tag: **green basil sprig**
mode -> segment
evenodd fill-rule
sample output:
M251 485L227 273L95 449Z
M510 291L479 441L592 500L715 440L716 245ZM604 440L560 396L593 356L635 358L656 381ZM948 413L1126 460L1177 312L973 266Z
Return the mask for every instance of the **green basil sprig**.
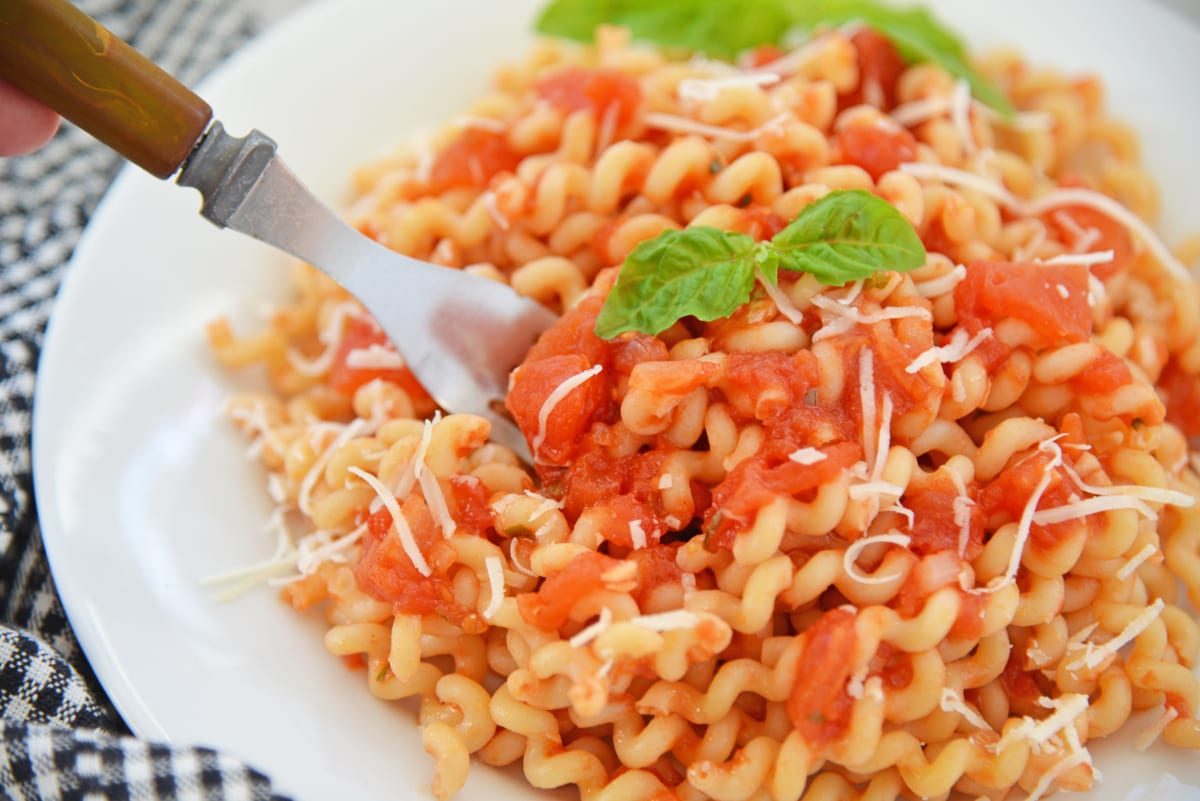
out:
M654 336L688 315L705 322L726 317L749 299L759 272L774 284L779 269L812 273L822 284L839 286L851 281L868 278L880 271L908 271L925 264L926 250L912 226L891 204L864 190L839 190L805 207L797 217L769 241L759 242L744 234L704 226L668 231L635 247L626 259L596 322L595 333L606 340L632 330Z
M617 24L629 28L634 38L731 60L744 51L763 44L779 44L791 29L811 30L822 25L837 25L861 20L889 39L907 63L928 62L938 64L954 77L968 80L975 97L1006 117L1015 113L1005 94L969 67L962 42L923 8L896 8L878 0L553 0L543 11L535 27L541 33L589 42L599 24Z

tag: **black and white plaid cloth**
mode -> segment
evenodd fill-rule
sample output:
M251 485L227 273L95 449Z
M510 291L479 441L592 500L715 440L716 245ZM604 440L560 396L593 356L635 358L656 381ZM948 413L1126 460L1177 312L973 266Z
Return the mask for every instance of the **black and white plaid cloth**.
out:
M197 744L164 744L135 739L109 702L79 649L53 584L39 533L31 476L30 433L35 373L44 330L63 271L93 210L122 164L118 156L66 124L49 146L30 156L0 160L0 799L19 801L265 801L279 799L268 778L233 758ZM243 0L75 0L79 6L185 83L193 84L254 32L251 3Z

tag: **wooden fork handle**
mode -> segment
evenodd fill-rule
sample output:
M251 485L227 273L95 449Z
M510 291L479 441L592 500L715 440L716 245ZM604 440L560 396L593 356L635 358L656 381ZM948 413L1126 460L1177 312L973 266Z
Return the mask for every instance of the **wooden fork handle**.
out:
M181 166L207 127L213 113L206 102L66 0L3 0L0 4L0 77L55 111L158 178L168 178Z

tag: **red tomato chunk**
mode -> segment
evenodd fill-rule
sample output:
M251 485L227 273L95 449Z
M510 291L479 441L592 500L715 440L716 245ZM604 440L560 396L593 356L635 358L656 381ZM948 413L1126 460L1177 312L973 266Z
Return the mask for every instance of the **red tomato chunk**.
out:
M430 173L430 189L435 193L441 193L452 189L463 188L480 189L487 186L495 174L516 169L521 157L511 149L504 134L499 132L476 128L468 128L461 135L438 154Z
M1086 341L1092 329L1092 315L1088 300L1088 272L1085 266L1070 264L1037 264L973 260L967 266L967 275L954 291L955 308L960 321L976 320L990 327L1010 317L1026 323L1044 346Z
M641 89L636 80L619 71L610 69L595 69L573 66L559 71L538 81L535 88L538 95L552 105L567 112L589 109L601 120L609 113L615 114L615 121L618 127L628 123L633 117L642 97Z

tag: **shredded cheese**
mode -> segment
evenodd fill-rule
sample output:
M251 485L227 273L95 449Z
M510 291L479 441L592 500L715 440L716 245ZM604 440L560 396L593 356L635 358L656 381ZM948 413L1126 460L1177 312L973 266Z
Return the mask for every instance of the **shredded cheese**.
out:
M1087 710L1089 703L1087 695L1076 693L1067 693L1055 699L1045 699L1047 705L1055 710L1051 715L1039 721L1029 717L1024 717L1019 725L1011 727L1001 738L997 745L997 750L1003 750L1015 740L1029 740L1036 746L1043 746L1054 736L1072 723Z
M1073 265L1090 266L1112 262L1115 257L1115 250L1069 253L1054 256L1048 259L1035 259L1034 263L1050 265Z
M661 112L648 112L643 117L644 124L650 128L684 134L692 134L704 137L744 143L752 142L767 132L779 131L783 123L791 119L792 115L788 113L777 115L758 127L747 131L739 131L698 122L687 117Z
M955 84L951 97L951 119L958 132L963 144L964 152L969 156L975 153L978 149L970 122L971 96L969 83L964 79L959 79Z
M802 323L804 318L803 312L796 307L785 292L778 286L767 278L761 269L756 269L757 278L766 293L772 300L781 314L792 323L798 325Z
M869 498L877 498L882 495L889 495L899 497L904 494L904 487L891 482L880 480L874 480L851 486L848 490L848 495L855 500L861 500Z
M1056 764L1044 774L1039 779L1025 801L1040 801L1053 782L1066 771L1083 764L1089 764L1090 756L1084 751L1079 751L1071 754Z
M1145 508L1145 504L1135 498L1116 495L1102 495L1038 511L1033 515L1033 522L1040 526L1045 526L1086 517L1093 514L1123 509L1141 510Z
M634 520L629 522L629 530L633 550L639 550L647 548L647 537L640 520Z
M511 565L520 573L532 578L538 578L537 574L533 572L530 568L521 563L516 554L516 546L520 540L517 536L509 539L509 555Z
M859 378L860 402L863 432L862 442L866 461L869 465L874 463L877 443L876 414L876 398L874 378L874 365L872 353L869 349L863 348L859 355Z
M1190 494L1165 488L1140 485L1095 485L1084 481L1072 465L1064 462L1063 469L1075 484L1083 491L1093 495L1103 496L1107 495L1124 496L1147 502L1164 504L1187 508L1194 505L1196 499ZM1153 520L1156 516L1150 507L1142 507L1138 511Z
M1164 710L1163 714L1150 727L1138 734L1134 741L1134 749L1139 752L1144 752L1154 743L1171 722L1178 718L1179 713L1173 706Z
M966 266L957 263L950 271L941 276L914 284L914 287L920 296L927 299L941 296L953 291L958 284L966 277Z
M1070 670L1078 670L1082 668L1093 669L1118 652L1121 647L1130 642L1139 635L1157 619L1165 605L1163 598L1159 598L1144 609L1113 639L1099 646L1092 643L1085 643L1086 648L1083 655L1066 666Z
M346 318L352 314L359 314L359 307L353 301L343 301L335 306L324 324L318 331L318 340L324 347L322 352L313 359L308 359L294 349L289 348L285 355L289 363L295 370L303 375L314 377L322 375L331 368L340 344L340 337Z
M449 511L447 502L439 481L429 470L423 470L419 473L418 482L432 516L441 529L444 537L449 539L455 532L458 526Z
M350 466L349 471L360 478L373 489L392 519L392 527L395 531L406 554L417 570L424 576L430 576L432 572L418 546L406 519L402 513L396 498L379 479L356 466Z
M640 627L661 633L672 630L691 629L699 625L701 619L696 613L686 610L681 609L652 614L642 615L632 618L630 622Z
M297 502L298 509L311 518L312 512L310 496L316 482L335 452L348 442L355 437L366 434L371 430L372 426L367 420L356 419L344 427L331 443L324 449L307 472L301 482Z
M346 355L346 366L355 369L376 369L383 370L400 369L406 366L406 362L400 354L392 348L386 345L376 343L363 348L356 348L349 351Z
M1017 533L1014 540L1012 552L1002 580L996 587L1006 586L1014 581L1019 568L1024 549L1030 535L1038 504L1053 478L1055 468L1063 464L1062 451L1055 440L1063 435L1053 438L1041 443L1038 450L1054 452L1051 462L1046 465L1044 474L1027 501L1019 520Z
M905 369L906 373L913 374L933 363L957 363L978 348L982 342L993 335L992 328L983 328L973 336L968 336L966 329L958 328L945 345L933 347L925 351L912 361Z
M843 555L843 567L848 576L859 583L870 584L883 584L894 580L900 577L900 573L891 574L887 576L871 576L861 572L856 565L857 559L862 550L872 545L880 543L888 543L907 548L911 541L911 537L897 532L889 532L882 534L874 535L861 538L850 544Z
M539 452L546 436L546 428L549 416L557 405L575 389L602 371L603 367L599 364L580 372L566 379L549 394L539 411L537 431L532 443L532 451L535 461L545 464L539 460Z
M663 473L660 477L656 487L660 490L665 490L673 488L673 476L669 473Z
M788 457L790 461L803 465L812 465L825 460L827 456L824 452L814 447L806 446L798 449L790 453Z
M701 102L716 99L724 90L740 88L762 88L779 82L782 78L778 73L770 72L739 73L723 77L702 79L698 78L690 78L682 80L677 87L677 94L680 100Z
M490 620L500 608L505 596L505 588L501 558L497 556L487 556L484 561L489 582L490 594L489 603L482 613L485 618Z
M1123 581L1130 577L1139 567L1158 551L1158 547L1155 544L1149 543L1133 555L1114 573L1118 579Z
M943 711L958 713L969 723L977 728L989 731L994 730L976 709L967 703L959 691L954 688L947 686L942 689L939 705Z
M607 607L603 607L597 620L580 631L569 640L569 644L573 647L578 648L582 647L595 639L612 624L613 616L611 610Z

